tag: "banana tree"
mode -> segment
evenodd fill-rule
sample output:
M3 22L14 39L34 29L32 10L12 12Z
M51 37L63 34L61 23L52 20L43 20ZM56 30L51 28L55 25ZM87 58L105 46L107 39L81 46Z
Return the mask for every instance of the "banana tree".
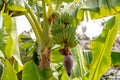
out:
M13 17L19 16L21 15L25 15L28 20L29 21L34 32L36 37L38 47L37 52L39 56L40 61L39 62L39 66L41 70L37 70L36 66L33 62L27 63L24 66L22 79L24 80L24 79L26 80L26 77L28 78L30 75L29 76L25 76L27 70L27 66L33 64L31 67L35 69L35 71L39 71L40 72L36 72L36 78L34 79L44 79L44 78L40 78L41 75L38 76L37 73L42 73L44 69L50 71L49 69L50 65L50 57L51 49L53 46L54 45L53 42L64 46L63 50L61 49L61 54L63 53L62 51L66 51L67 52L63 54L66 55L70 55L69 49L68 49L70 45L70 47L74 47L76 43L75 36L75 30L73 26L73 22L71 20L69 20L73 18L69 15L68 14L62 15L56 12L56 13L51 10L53 10L52 5L53 2L51 1L43 1L45 0L39 1L23 1L24 5L25 3L24 8L22 5L21 7L22 0L19 2L16 0L12 0L8 1L5 0L1 1L1 27L6 29L2 29L7 32L5 33L7 34L2 33L4 37L6 34L7 36L7 41L2 41L4 47L1 48L1 54L4 54L4 57L2 57L2 63L6 66L2 78L4 80L4 79L8 79L12 76L14 76L12 80L16 80L17 78L15 75L15 71L12 66L15 64L15 59L17 62L17 64L21 65L16 67L19 67L24 65L21 63L20 56L18 48L18 41L16 35L17 37L15 30L16 32L15 22ZM62 25L58 28L56 29L62 28L59 30L62 30L60 36L61 36L60 39L57 39L58 36L55 37L56 33L54 33L55 31L56 25L59 26L60 23ZM7 71L9 71L9 65L11 70L12 68L12 72L11 76L7 77ZM57 22L56 22L57 24L54 24L54 29L52 29L52 33L50 33L50 30L53 25L52 24L54 23L55 19L56 17ZM49 5L48 12L47 12L46 8L47 4ZM55 35L54 36L54 42L52 39L51 34ZM58 8L60 3L61 5L61 0L56 7L57 10L57 6ZM69 31L70 33L72 30L72 37L70 37ZM66 70L68 71L68 75L70 75L71 71ZM71 60L70 56L67 56L68 59ZM63 37L63 40L59 43L60 42L58 40L62 39ZM41 22L41 17L43 20L43 22ZM69 21L66 20L64 20L68 18ZM69 62L66 60L67 61L65 65ZM41 7L43 9L40 11ZM72 64L70 62L71 66L72 68ZM71 2L69 1L64 1L67 2ZM48 78L46 77L45 77L46 80ZM64 37L62 36L63 34L64 36ZM32 6L34 7L29 7ZM65 31L63 30L66 29ZM43 73L46 74L48 73ZM56 2L55 0L54 2ZM34 12L35 10L35 14ZM42 16L41 14L42 12ZM72 24L70 23L72 22ZM14 32L13 30L14 28ZM9 52L10 50L10 54ZM10 71L9 73L11 73ZM41 3L43 4L40 4ZM58 35L58 32L57 33ZM2 40L2 37L1 38Z
M1 40L0 53L3 56L0 56L2 63L6 66L4 70L4 72L2 76L2 80L9 80L12 76L12 80L17 80L17 78L15 70L18 72L23 69L22 74L22 80L51 80L53 79L52 74L50 67L50 57L53 48L56 44L61 46L61 48L57 50L64 56L64 66L68 75L70 76L71 74L73 64L74 60L72 63L71 55L73 55L74 56L70 49L76 46L77 45L77 41L75 35L75 30L78 25L84 18L85 16L88 20L90 15L91 19L96 19L104 17L113 15L114 17L111 18L106 24L101 35L96 39L91 42L91 46L92 54L93 59L91 63L90 68L87 72L89 74L85 76L85 72L83 72L81 78L84 79L91 80L95 80L99 79L101 75L105 73L110 66L111 60L110 62L111 56L110 58L112 46L114 42L116 36L119 29L119 21L120 1L118 0L114 0L110 1L106 0L99 0L101 1L95 0L45 0L14 0L1 0L0 3L0 11L1 9L0 18L0 29L2 26L1 33L3 34L0 39ZM23 65L20 59L20 55L19 53L17 35L16 31L16 27L14 17L19 16L21 15L25 15L29 22L35 34L37 42L37 55L39 55L39 67L32 61L30 61L24 64L24 68ZM67 3L67 7L63 7L63 2ZM87 70L80 70L82 71L86 71ZM80 62L81 63L80 65L84 63ZM10 74L10 76L6 75ZM10 70L11 68L12 72ZM85 68L80 68L83 69Z

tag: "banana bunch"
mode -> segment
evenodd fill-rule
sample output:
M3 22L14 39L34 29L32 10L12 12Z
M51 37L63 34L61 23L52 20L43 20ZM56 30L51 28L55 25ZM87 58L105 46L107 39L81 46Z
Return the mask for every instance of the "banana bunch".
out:
M66 13L62 13L64 14L61 14L61 21L66 25L67 25L71 24L72 26L73 22L73 17Z
M69 77L71 74L72 69L73 65L73 62L71 58L71 51L70 53L69 48L75 47L77 43L76 38L75 34L76 36L75 27L73 27L73 20L72 16L71 16L68 14L64 13L62 14L58 17L55 17L53 24L51 25L52 27L51 32L54 44L59 44L64 46L64 48L58 50L60 51L58 52L62 53L60 54L64 56L64 62L63 60L64 66Z
M72 16L69 15L65 13L64 13L59 16L61 17L56 18L55 22L52 24L52 27L51 32L53 37L53 41L55 44L59 44L62 45L62 44L72 48L73 47L77 46L75 45L77 44L75 35L76 35L75 31L75 27L74 29L72 22L73 24L73 20Z

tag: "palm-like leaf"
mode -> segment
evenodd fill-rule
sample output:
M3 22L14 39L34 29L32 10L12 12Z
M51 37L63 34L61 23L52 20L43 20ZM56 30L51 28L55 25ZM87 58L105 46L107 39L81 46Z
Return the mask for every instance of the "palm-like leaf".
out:
M66 8L65 6L65 11L63 11L73 15L74 16L79 19L83 19L84 12L89 11L90 11L90 15L92 19L96 19L101 18L108 16L115 15L113 14L118 14L120 10L120 0L111 0L113 1L107 0L79 0L78 3L72 2L74 3L70 3Z
M118 15L116 16L111 18L106 24L105 28L103 30L102 34L97 38L91 42L92 56L93 59L91 63L89 76L88 80L98 80L100 76L106 72L109 67L110 69L111 61L111 54L112 46L113 44L119 29L119 24L120 18L119 20L120 16L120 15ZM108 25L110 24L112 23L112 25ZM116 22L116 23L114 22L115 20Z

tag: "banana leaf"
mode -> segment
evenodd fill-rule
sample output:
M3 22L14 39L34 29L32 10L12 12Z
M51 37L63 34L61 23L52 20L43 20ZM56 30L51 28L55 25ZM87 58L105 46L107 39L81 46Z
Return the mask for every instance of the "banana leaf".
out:
M107 21L101 35L99 37L92 41L91 42L90 44L92 52L92 57L93 59L90 66L90 70L88 80L98 80L102 74L103 74L110 68L111 64L111 53L113 44L116 38L116 36L119 30L120 20L120 15L117 15L111 18L111 19Z

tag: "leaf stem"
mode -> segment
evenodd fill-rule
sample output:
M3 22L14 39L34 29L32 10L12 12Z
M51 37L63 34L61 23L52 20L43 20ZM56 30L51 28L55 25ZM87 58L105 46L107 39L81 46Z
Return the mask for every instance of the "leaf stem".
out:
M40 36L41 37L42 37L42 33L43 31L41 25L37 20L30 8L26 2L25 5L26 3L26 8L30 15L33 20L34 24L35 22L36 28L37 29Z
M50 29L48 22L46 11L46 9L45 0L42 0L43 15L44 23L43 31L43 35L47 37L43 37L46 38L44 40L46 44L48 42L49 34L49 27Z
M37 13L37 19L40 23L40 20L39 13L40 15L38 7L38 3L36 1L36 5Z
M25 13L25 15L28 20L30 24L31 25L36 37L38 44L40 44L41 39L38 31L35 24L31 18L28 14L29 13Z

